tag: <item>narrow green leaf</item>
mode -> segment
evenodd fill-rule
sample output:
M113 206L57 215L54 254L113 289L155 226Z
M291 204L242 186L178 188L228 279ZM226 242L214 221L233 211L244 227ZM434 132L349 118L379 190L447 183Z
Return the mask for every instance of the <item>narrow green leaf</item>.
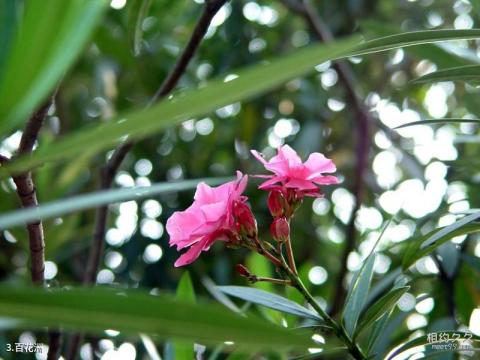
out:
M221 291L229 295L263 306L286 313L307 318L318 321L322 321L321 317L314 312L300 305L299 304L281 296L258 289L241 286L218 286L217 288Z
M16 37L11 46L1 78L0 89L0 133L10 130L17 124L27 118L53 90L56 84L72 64L84 46L108 4L107 0L72 0L66 1L47 0L43 1L25 1L25 8L16 33Z
M239 314L243 314L243 311L232 301L231 301L229 297L219 290L217 285L214 283L212 279L206 276L205 275L202 279L202 283L211 295L219 302L232 311L237 313Z
M367 41L359 46L350 53L349 56L355 56L373 53L397 48L432 43L451 40L465 40L478 38L480 34L480 30L474 29L476 30L432 30L408 32L391 35Z
M396 356L408 350L418 346L428 346L432 344L427 340L429 340L428 335L423 335L407 342L399 347L388 356L387 360L391 360ZM466 336L471 337L470 341L476 342L480 342L480 336L471 333L467 333L460 331L441 331L442 334L446 334L445 337L446 339L447 335L449 339L452 339L453 334L460 334L460 340L466 338Z
M376 253L372 253L367 258L360 270L356 274L352 282L351 289L348 297L347 298L343 314L343 320L348 334L352 336L356 327L358 319L366 301L372 278L374 265L376 257Z
M132 200L137 200L163 193L167 193L188 190L196 187L198 183L203 181L211 185L219 184L232 179L230 178L207 178L203 179L191 180L167 183L157 183L150 186L142 186L136 187L104 190L76 196L43 204L36 208L28 208L5 213L0 216L0 229L6 229L29 222L38 220L42 220L67 214L78 211L114 203Z
M427 59L436 64L438 68L442 69L445 68L461 66L480 62L480 61L473 51L461 51L466 49L463 49L459 46L455 46L451 43L434 43L432 44L423 44L420 46L413 46L406 48L407 52L421 59ZM360 26L364 33L370 34L376 37L394 35L403 32L401 28L397 26L373 20L364 20L366 21L361 21Z
M432 119L417 121L412 122L401 125L394 128L395 129L399 129L417 125L430 125L434 124L453 123L475 123L480 124L480 119L474 119L452 118L445 118L443 119Z
M451 68L443 69L429 73L413 80L412 83L428 83L432 82L453 81L480 81L480 65L467 65L465 66L455 67Z
M194 288L189 274L187 270L183 275L181 279L177 288L176 297L177 300L192 304L196 303L195 302L195 293ZM175 356L175 359L182 360L190 360L195 358L194 346L193 342L175 341L173 344L173 352Z
M383 296L376 302L366 311L362 317L360 322L355 332L355 337L359 334L370 325L392 309L403 294L409 290L409 286L395 288Z
M0 316L26 321L37 326L61 327L65 329L99 332L111 328L129 334L145 333L166 338L171 338L210 344L222 343L226 341L234 341L237 346L248 346L252 348L275 348L304 347L313 345L307 333L293 332L254 317L245 318L230 312L219 306L205 303L198 305L179 301L170 296L153 296L133 290L87 289L50 290L26 287L2 287L0 289Z
M316 45L299 50L292 54L280 57L265 64L257 65L235 72L239 77L226 82L222 79L217 79L201 89L186 91L147 110L130 112L107 124L99 125L80 130L48 145L40 146L32 157L19 159L8 167L0 170L3 177L7 176L9 171L19 171L49 161L64 159L85 151L86 146L93 154L113 145L128 134L133 139L143 138L183 121L203 115L220 107L239 101L246 100L278 86L294 78L308 73L316 65L323 62L357 55L361 55L403 47L441 41L480 38L480 30L430 30L399 34L361 43L357 37L349 38L333 43Z
M141 45L143 34L142 26L143 22L147 15L152 3L152 0L141 0L141 4L136 21L134 33L133 47L135 56L139 55L141 51Z
M402 263L402 269L407 269L419 259L431 253L441 245L456 236L462 235L479 231L480 229L480 224L476 223L470 223L480 218L480 212L478 212L473 214L466 216L454 223L441 229L436 229L429 233L418 237L413 240L404 255Z

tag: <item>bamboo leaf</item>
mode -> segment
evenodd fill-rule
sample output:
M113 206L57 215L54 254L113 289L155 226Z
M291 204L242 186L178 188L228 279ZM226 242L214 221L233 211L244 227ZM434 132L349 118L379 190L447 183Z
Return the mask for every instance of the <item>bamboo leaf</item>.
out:
M128 135L133 139L140 139L183 121L203 115L220 107L239 101L246 100L272 89L294 78L308 73L316 65L323 62L352 56L361 55L403 47L449 40L480 38L480 30L431 30L399 34L372 40L362 43L357 36L333 43L311 46L261 65L257 65L235 72L239 76L227 82L220 78L200 89L187 91L144 111L132 111L107 124L95 126L75 132L53 143L40 147L32 157L20 159L2 170L2 176L7 176L9 171L19 171L47 161L53 161L68 158L85 151L87 145L90 152L95 153L114 145L123 137Z
M480 124L480 119L474 119L452 118L445 118L443 119L431 119L412 122L404 124L401 125L394 128L395 129L399 129L417 125L430 125L434 124L453 123L473 123Z
M0 133L10 130L17 124L27 118L53 90L55 86L66 71L72 64L84 46L108 4L107 0L72 0L66 1L47 0L43 1L26 1L23 15L15 32L16 36L12 43L4 66L2 70L0 88Z
M232 341L238 346L248 346L252 348L274 348L303 347L312 345L309 336L301 332L293 332L253 317L246 318L230 312L219 306L205 303L199 305L177 300L168 295L154 296L133 290L89 289L48 290L37 288L1 286L0 291L0 316L26 321L37 326L63 327L69 329L101 332L107 328L112 328L127 334L135 334L142 333L164 337L211 344Z
M464 66L456 67L444 69L432 72L420 77L413 80L412 83L427 83L431 82L454 81L476 81L480 80L480 65L468 65Z
M43 204L36 208L28 208L5 213L0 216L0 229L5 229L24 224L24 223L38 220L42 220L67 214L78 211L123 201L136 200L160 194L187 190L195 188L199 182L203 181L211 185L219 184L232 179L230 178L206 178L204 179L190 180L168 183L157 183L150 186L140 186L136 187L104 190L76 196Z

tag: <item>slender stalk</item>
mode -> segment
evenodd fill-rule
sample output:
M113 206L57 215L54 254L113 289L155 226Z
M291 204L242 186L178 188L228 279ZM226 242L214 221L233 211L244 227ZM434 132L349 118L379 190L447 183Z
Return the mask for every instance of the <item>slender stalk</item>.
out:
M290 236L287 238L286 245L286 249L288 261L291 269L295 275L298 275L298 272L296 266L292 248Z
M289 280L279 279L268 277L261 277L255 276L252 280L253 283L258 282L268 282L281 285L292 285L292 282Z
M358 360L365 360L366 357L358 346L350 337L345 330L343 326L339 324L324 310L321 307L307 289L297 274L295 274L291 268L283 260L282 267L284 269L291 281L293 286L302 294L305 299L322 318L329 327L331 327L336 336L347 346L348 350L353 357Z

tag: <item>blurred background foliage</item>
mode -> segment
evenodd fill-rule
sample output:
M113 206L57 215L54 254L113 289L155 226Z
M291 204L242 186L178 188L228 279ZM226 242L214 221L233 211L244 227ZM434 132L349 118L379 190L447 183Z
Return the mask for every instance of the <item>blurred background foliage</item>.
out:
M416 85L408 81L436 69L478 62L478 41L458 41L437 45L426 45L347 59L355 75L355 88L371 112L373 120L369 134L372 143L368 153L368 166L362 180L367 186L355 224L357 235L355 250L349 254L347 283L372 247L386 221L396 215L383 237L373 279L378 295L397 278L408 238L453 223L459 214L480 207L480 175L478 126L474 124L421 125L397 130L391 129L408 122L434 118L480 118L479 89L475 84L448 82ZM358 116L332 63L323 63L309 75L294 80L262 96L221 108L203 118L196 118L140 142L131 150L114 181L117 187L205 177L230 176L237 170L254 174L263 172L248 151L255 148L269 155L277 146L288 143L304 157L316 150L335 160L342 184L325 188L324 199L307 199L292 223L293 244L303 278L322 305L330 305L337 287L342 253L355 199ZM200 1L114 0L74 67L66 73L38 142L47 143L82 126L107 122L118 113L145 105L170 70L191 33L201 10ZM419 260L407 275L416 280L397 305L391 322L376 346L385 350L413 333L425 334L431 331L455 329L455 321L480 335L480 243L475 235L461 235L439 249L441 273L430 256ZM203 85L209 79L234 75L234 69L286 54L316 41L305 21L279 1L233 0L223 7L215 17L202 44L175 91ZM185 269L172 267L179 253L169 246L164 223L173 212L191 205L193 191L187 191L112 205L103 263L96 282L117 287L145 288L154 292L175 290ZM359 32L369 38L418 29L475 28L480 20L480 4L477 0L347 1L311 1L316 10L336 38ZM46 257L46 276L52 287L76 284L81 280L93 226L94 211L85 211L45 221ZM35 171L35 180L40 203L98 190L99 172L107 154L93 156L86 152L70 161ZM204 283L245 285L245 280L234 273L234 264L245 263L252 272L266 276L273 271L261 258L218 244L188 268L196 296L211 296ZM20 227L0 233L0 279L5 282L29 284L27 241L25 229ZM140 340L110 333L96 339L100 356L107 358L144 358L145 350ZM267 237L271 218L266 207L266 193L255 189L259 181L252 177L247 192L263 237ZM11 182L1 181L0 212L12 211L20 206ZM17 147L22 132L17 130L0 139L0 154L11 155ZM0 332L0 343L33 338L35 333L9 330ZM270 310L260 310L261 315L276 323L297 324L295 319ZM88 342L80 352L85 359L90 358ZM285 291L270 284L260 285L266 290ZM298 294L290 290L283 294L298 300ZM8 356L1 345L0 356Z

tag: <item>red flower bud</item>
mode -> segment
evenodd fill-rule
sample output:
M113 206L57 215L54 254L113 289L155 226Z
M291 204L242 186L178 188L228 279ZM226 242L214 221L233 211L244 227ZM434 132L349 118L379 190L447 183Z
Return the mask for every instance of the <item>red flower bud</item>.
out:
M276 218L284 215L285 211L286 202L285 199L283 195L280 191L276 190L272 190L271 192L270 190L267 200L267 205L270 212L273 217Z
M241 264L237 264L235 267L235 268L237 272L240 276L248 278L252 276L252 275L248 269L243 265Z
M257 224L254 216L249 206L242 202L235 202L233 208L233 214L235 219L237 230L240 235L245 235L249 237L255 237L257 233Z
M272 236L276 241L283 242L287 241L290 235L290 227L289 223L286 218L282 217L278 218L275 218L270 227L270 231Z

